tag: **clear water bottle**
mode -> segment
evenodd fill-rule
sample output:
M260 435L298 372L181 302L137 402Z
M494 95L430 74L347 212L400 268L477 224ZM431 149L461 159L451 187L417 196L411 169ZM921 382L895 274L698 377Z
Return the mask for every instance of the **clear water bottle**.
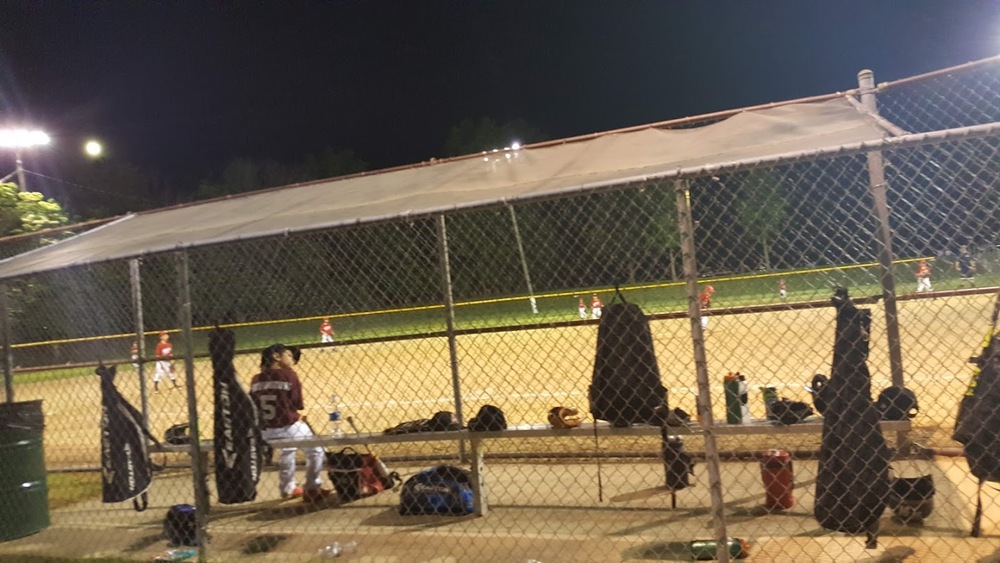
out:
M334 542L320 549L317 555L320 559L328 559L337 558L343 555L354 553L357 549L357 543L353 541L342 544L339 542Z
M329 417L329 432L331 436L338 438L343 437L344 433L342 427L342 416L341 412L340 399L338 395L334 392L331 396L327 410Z

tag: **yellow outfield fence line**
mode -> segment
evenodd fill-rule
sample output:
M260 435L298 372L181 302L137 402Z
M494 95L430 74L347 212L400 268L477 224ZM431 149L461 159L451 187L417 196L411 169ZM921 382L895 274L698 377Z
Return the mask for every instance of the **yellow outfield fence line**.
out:
M313 316L289 319L258 321L218 325L223 328L241 328L257 326L269 326L299 322L317 321L325 318L342 319L389 314L395 314L444 309L444 304L429 305L380 310ZM842 270L859 269L879 266L878 261L869 263L757 274L751 274L710 278L705 278L701 283L719 283L801 275ZM41 346L89 342L120 338L135 338L133 333L41 341L37 342L13 344L10 348L19 349ZM506 303L525 300L528 296L508 297L457 302L454 307L462 307ZM612 291L616 288L595 288L584 291L570 291L546 293L535 295L536 299L569 297L576 297L583 293L606 292ZM659 289L686 285L683 280L651 284L620 286L621 290ZM921 260L934 261L934 257L923 257L895 260L892 264L904 264L917 262ZM215 327L209 326L192 327L192 331L205 331ZM156 336L161 330L144 331L144 336ZM180 333L180 329L169 329L167 333Z

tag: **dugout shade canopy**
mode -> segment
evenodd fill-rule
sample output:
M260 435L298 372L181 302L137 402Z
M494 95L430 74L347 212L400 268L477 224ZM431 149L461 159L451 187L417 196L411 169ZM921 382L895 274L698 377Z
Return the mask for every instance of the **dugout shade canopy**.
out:
M181 249L406 217L418 217L440 212L554 196L657 177L722 164L880 140L888 135L878 124L841 97L822 102L798 103L743 112L703 127L669 130L653 125L513 150L508 150L284 187L170 208L133 214L60 242L0 261L0 279L118 259L125 259Z

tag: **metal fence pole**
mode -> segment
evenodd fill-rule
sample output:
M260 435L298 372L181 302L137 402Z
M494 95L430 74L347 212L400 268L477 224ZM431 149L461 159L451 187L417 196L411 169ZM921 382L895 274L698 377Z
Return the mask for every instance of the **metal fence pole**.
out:
M453 290L448 252L447 232L444 214L437 216L437 228L442 289L446 313L446 327L449 350L449 356L452 378L452 382L455 405L455 413L459 423L464 426L465 422L462 409L462 403L455 329L455 317L453 295ZM465 461L465 443L463 439L459 444L459 454L461 459Z
M711 390L709 379L698 291L698 279L693 221L690 204L690 196L687 180L676 180L674 184L681 246L688 304L688 315L690 323L698 389L697 412L705 433L705 452L708 471L710 497L712 506L711 511L718 546L726 546L728 539L725 518L725 511L721 475L721 463L716 440L714 417L712 413ZM721 547L717 551L718 560L724 563L729 563L729 550Z
M881 276L889 353L890 369L892 384L896 386L904 386L901 346L893 268L892 233L889 222L889 212L886 193L887 189L883 157L880 151L867 152L867 166L875 214L878 221L877 238L880 244L879 256L882 272ZM858 72L861 102L865 109L873 114L877 114L874 73L866 69ZM904 453L907 449L907 432L898 432L898 447Z
M533 314L538 314L537 301L534 294L521 236L515 211L513 206L508 206L510 214L514 233L524 276L529 297L530 306Z
M206 528L208 519L209 505L207 490L207 477L200 449L200 436L195 381L192 332L192 310L190 294L188 254L181 250L177 255L178 291L180 320L184 349L185 381L186 387L190 437L190 454L192 462L193 483L196 508L197 536L199 547L199 561L206 561L207 537Z
M141 400L141 407L144 424L149 428L148 401L148 392L144 375L145 362L140 361L146 357L145 344L141 286L140 259L131 259L129 263L130 280L134 323L138 357L137 368Z
M6 402L10 403L14 402L14 394L12 368L13 364L11 342L12 338L8 304L7 289L7 285L0 285L0 329L2 341L2 366L6 398Z

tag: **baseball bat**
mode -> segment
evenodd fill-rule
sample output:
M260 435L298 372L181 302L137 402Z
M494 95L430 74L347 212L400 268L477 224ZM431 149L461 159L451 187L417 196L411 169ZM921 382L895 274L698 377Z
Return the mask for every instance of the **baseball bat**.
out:
M377 455L373 452L368 444L362 444L365 448L368 454L372 456L376 463L376 467L380 477L384 480L391 480L391 475L387 467ZM358 436L360 437L362 434L354 421L353 416L347 416L346 419L348 423Z

